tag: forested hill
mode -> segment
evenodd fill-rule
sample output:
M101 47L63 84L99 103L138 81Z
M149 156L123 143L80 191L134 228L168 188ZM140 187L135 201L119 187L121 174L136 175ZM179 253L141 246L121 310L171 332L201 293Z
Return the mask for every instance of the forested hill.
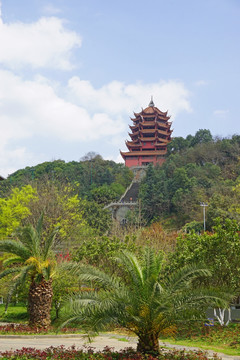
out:
M187 223L192 222L187 227L202 230L203 210L199 203L204 202L208 204L206 211L207 215L207 229L211 229L215 217L227 217L239 219L240 213L240 136L236 135L225 139L213 138L209 130L199 130L195 136L189 135L185 138L179 137L174 138L168 146L168 157L163 166L154 168L151 166L148 168L147 175L141 185L140 196L142 203L143 214L147 222L161 219L168 228L179 228Z
M188 223L188 228L202 229L202 211L201 202L207 203L207 229L211 229L214 219L219 216L223 218L228 217L239 220L240 216L240 136L234 135L230 138L213 138L209 130L200 130L193 136L189 134L186 138L175 137L168 146L168 153L166 161L161 167L148 167L147 174L140 187L141 210L146 224L158 220L162 221L166 228L178 229ZM62 160L57 160L50 162L45 162L34 167L28 167L11 174L8 179L0 183L0 194L2 198L6 197L13 188L29 184L35 187L36 184L50 182L63 185L70 185L79 198L88 200L91 204L96 203L102 207L106 204L119 199L121 195L130 183L133 177L132 172L122 164L117 164L113 161L103 160L101 156L94 153L89 153L79 161L66 162Z
M66 162L63 160L57 160L49 162L45 162L32 167L27 167L24 169L19 170L9 176L8 179L0 184L3 189L3 183L5 188L11 186L21 186L29 183L40 182L48 180L53 180L55 183L70 184L78 187L78 195L81 197L91 198L98 188L101 193L105 193L106 197L109 197L109 201L113 199L118 199L125 189L131 182L133 175L131 171L122 164L118 164L113 161L103 160L101 156L92 152L84 156L79 162L77 161ZM108 198L104 200L108 203Z

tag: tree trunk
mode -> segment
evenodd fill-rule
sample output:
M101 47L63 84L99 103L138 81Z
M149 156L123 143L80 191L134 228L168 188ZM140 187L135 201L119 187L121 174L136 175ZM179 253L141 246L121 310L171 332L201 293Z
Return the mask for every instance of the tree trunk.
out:
M147 333L140 336L141 335L139 335L137 347L137 351L142 353L145 354L158 355L159 353L159 343L157 334L153 333Z
M50 326L51 322L50 314L52 302L53 293L52 286L52 279L48 280L42 279L40 283L32 282L30 286L28 298L29 325L32 327L44 328L48 328Z

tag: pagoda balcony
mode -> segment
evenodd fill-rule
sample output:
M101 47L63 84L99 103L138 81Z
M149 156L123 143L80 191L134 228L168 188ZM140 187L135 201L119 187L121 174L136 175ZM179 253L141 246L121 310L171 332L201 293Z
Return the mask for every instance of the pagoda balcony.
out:
M160 142L154 144L154 145L156 149L159 147L164 147L169 143L167 142L158 143Z
M167 151L166 149L164 150L156 150L140 151L135 151L125 152L121 152L121 153L123 157L136 156L144 156L148 155L152 156L165 155Z
M126 145L130 151L133 147L133 149L140 148L143 146L141 144L127 143L126 144Z
M155 127L156 123L157 122L152 121L154 122L150 121L152 122L141 122L140 125L144 127Z
M169 142L169 140L167 139L159 138L158 141L159 145L163 143L166 144L170 143Z
M141 142L145 142L149 141L152 142L156 141L157 137L156 136L150 137L144 137L140 136L139 139Z
M140 133L143 134L143 133L148 134L154 134L156 131L155 127L154 129L140 129Z
M163 135L168 136L168 133L165 131L157 129L157 133Z
M166 124L168 123L161 123L157 122L157 127L161 129L161 128L165 129L169 129L170 127L170 126Z

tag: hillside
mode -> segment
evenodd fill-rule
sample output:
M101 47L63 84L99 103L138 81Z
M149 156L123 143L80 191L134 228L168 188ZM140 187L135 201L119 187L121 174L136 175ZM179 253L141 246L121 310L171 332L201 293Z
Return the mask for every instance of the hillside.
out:
M168 158L162 167L149 167L146 176L141 185L140 196L142 203L143 215L148 223L158 219L164 222L165 226L169 228L179 228L188 223L193 221L197 222L189 225L202 228L202 221L203 217L202 210L199 203L204 202L208 204L207 211L207 229L211 229L214 218L219 216L224 218L228 217L232 218L239 219L239 209L238 205L240 198L239 186L240 180L240 168L239 164L240 154L240 136L235 135L228 139L213 139L209 130L199 130L194 137L190 135L185 138L176 138L169 144L168 151Z

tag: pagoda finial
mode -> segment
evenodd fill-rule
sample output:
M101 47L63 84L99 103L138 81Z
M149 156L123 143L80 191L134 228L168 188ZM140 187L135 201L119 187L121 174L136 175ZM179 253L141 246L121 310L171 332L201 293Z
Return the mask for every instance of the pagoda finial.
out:
M154 107L155 105L153 101L153 96L151 96L151 100L149 104L149 107Z

